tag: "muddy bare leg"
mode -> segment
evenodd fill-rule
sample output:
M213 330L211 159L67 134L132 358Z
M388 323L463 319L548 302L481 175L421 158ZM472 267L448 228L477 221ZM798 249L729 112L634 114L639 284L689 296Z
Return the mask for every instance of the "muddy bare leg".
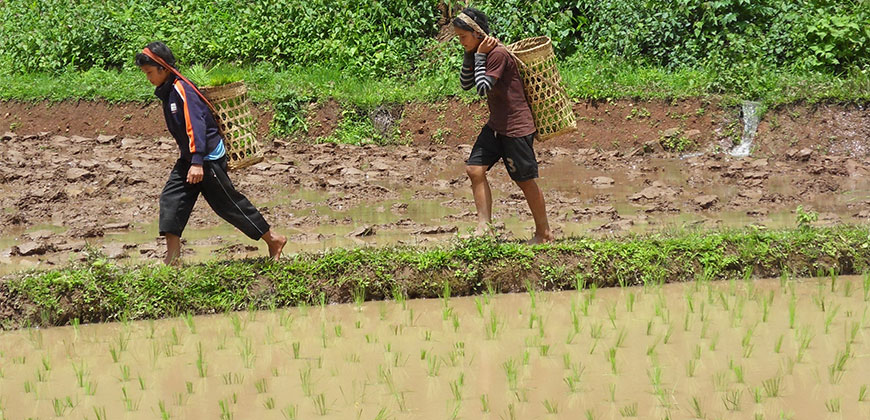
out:
M549 242L554 239L549 226L546 211L546 207L543 194L536 182L532 179L516 183L522 190L528 203L530 209L532 213L535 224L535 233L533 238L529 240L529 243L538 243Z
M174 234L166 233L165 235L167 247L166 255L163 262L167 265L176 265L179 261L181 244L180 241L180 237Z
M475 234L484 234L489 232L490 228L492 209L492 193L488 181L486 177L487 167L483 166L467 165L466 171L472 184L472 191L477 211L478 221L478 226L475 231Z
M287 241L286 237L275 233L271 229L261 237L268 245L270 258L276 261L278 260L285 245Z

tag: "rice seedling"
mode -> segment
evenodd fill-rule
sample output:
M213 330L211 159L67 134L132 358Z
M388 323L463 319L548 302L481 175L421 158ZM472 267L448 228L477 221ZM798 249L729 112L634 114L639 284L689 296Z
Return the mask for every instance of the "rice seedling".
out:
M527 348L523 351L523 355L521 361L523 366L528 366L530 361L530 352Z
M79 387L84 387L85 379L89 374L89 372L83 359L79 364L73 363L72 364L73 371L76 378L76 382Z
M856 344L857 336L860 331L861 327L861 322L852 322L847 325L849 326L843 326L846 328L847 340L848 344Z
M838 384L842 379L845 373L846 365L851 356L850 348L844 349L846 350L838 351L834 359L834 361L829 367L829 382L832 384Z
M440 370L443 360L435 355L430 353L426 358L427 364L427 372L428 376L432 377L436 377L440 375Z
M296 420L298 411L298 406L295 404L291 404L282 409L281 413L285 420Z
M586 420L595 420L597 417L597 415L594 409L586 409L584 413Z
M146 384L144 378L140 375L137 376L137 381L141 390L143 391L146 390Z
M696 344L693 350L692 357L696 360L700 360L702 351L701 345L700 344Z
M617 387L616 383L612 383L610 384L609 385L609 390L610 400L611 402L615 402L616 389Z
M185 385L187 393L188 394L190 395L194 393L194 384L191 382L186 380Z
M48 380L48 372L41 369L37 368L36 372L36 376L37 382L47 382Z
M784 338L784 334L781 334L777 339L774 344L774 352L778 354L781 352L782 343Z
M64 417L67 407L62 400L58 399L59 398L54 398L52 401L52 407L54 411L56 417Z
M256 390L258 394L262 394L267 392L267 383L265 378L261 378L260 380L256 381L254 385Z
M870 271L864 273L863 278L863 292L864 300L865 302L870 301Z
M460 373L459 377L454 381L450 382L450 389L455 401L462 401L462 389L464 385L464 373Z
M714 333L714 334L711 338L708 347L710 351L716 351L718 344L720 336L718 331Z
M31 393L31 392L35 393L36 389L36 388L32 382L28 380L25 380L23 384L25 394L26 393Z
M734 364L731 368L735 376L735 382L741 384L745 383L744 382L744 373L742 365L738 365Z
M263 404L264 406L267 410L271 410L275 408L275 401L273 397L268 397L264 400Z
M321 393L312 398L316 411L319 415L324 416L328 413L328 409L326 401L325 394Z
M168 420L172 418L171 414L166 408L165 404L163 400L158 401L158 409L160 414L161 420Z
M95 395L96 393L97 387L97 383L93 381L88 381L85 386L84 389L86 395L91 396Z
M490 409L491 410L489 401L488 394L481 394L480 398L481 408L481 412L484 413L490 413Z
M692 413L696 419L700 419L706 418L705 417L700 401L697 396L692 396L689 402Z
M649 320L647 323L646 328L646 336L651 336L652 332L653 322L653 320Z
M244 383L244 374L229 372L222 375L222 380L225 385L238 385Z
M516 361L512 359L509 359L502 364L508 383L510 391L516 391L518 386L518 371L519 367Z
M220 420L233 420L234 415L230 409L230 403L226 400L220 400L218 403L220 411Z
M687 362L686 369L686 373L687 377L694 377L697 366L697 360L695 359L688 359Z
M181 317L184 323L188 328L191 334L196 334L196 327L194 319L192 313L188 312L184 313Z
M296 341L291 344L294 359L299 359L299 358L301 343L297 341Z
M858 402L865 402L868 396L868 387L866 384L862 384L859 389L858 396Z
M198 373L200 378L205 378L207 375L208 366L204 359L202 347L202 343L198 341L197 346L197 356L196 365Z
M620 348L624 347L624 343L627 336L627 332L624 326L619 332L615 341L614 346L615 347Z
M684 321L683 326L685 332L688 332L690 328L691 314L688 312L686 312L684 317Z
M106 409L105 407L97 407L95 406L91 409L93 409L95 416L96 420L107 420Z
M717 391L723 392L727 390L729 386L730 382L728 381L728 377L727 372L715 372L713 378L714 389Z
M664 344L668 344L670 340L671 336L673 332L673 325L669 324L665 334L663 338L663 342Z
M256 356L253 351L252 343L250 339L246 338L242 340L242 344L239 348L239 354L242 360L244 367L249 369L253 367Z
M602 327L601 323L595 323L590 326L590 338L597 340L601 338L602 336Z
M564 376L563 380L569 388L569 392L573 394L579 392L580 388L579 389L583 373L585 371L585 367L580 363L571 365L569 375L565 377Z
M840 398L833 398L825 401L825 406L828 412L835 413L839 413L841 409L841 405Z
M542 403L545 409L548 414L558 414L559 410L557 402L548 400L549 399L545 399Z
M797 303L797 299L795 294L792 294L788 305L789 329L794 329L795 321L796 317Z
M615 301L612 305L608 305L606 306L606 310L607 314L612 326L612 328L616 329L616 325L615 323L617 316L616 304Z
M774 398L779 396L780 394L782 382L782 377L777 376L777 377L767 379L762 382L762 385L764 389L765 395L770 398Z
M501 324L495 312L491 310L490 312L489 321L485 325L485 334L487 340L493 340L497 338Z
M638 403L636 402L631 403L631 404L624 406L619 409L620 415L623 417L638 417Z
M605 355L608 362L611 368L611 371L614 375L618 374L616 355L617 351L617 347L611 347Z
M128 395L125 387L121 388L123 396L122 400L124 403L125 410L129 412L133 412L138 411L140 400L135 400L131 399Z
M752 387L754 388L750 388L750 392L753 398L753 400L756 404L760 404L763 400L763 396L762 389L759 387Z
M838 313L840 309L840 305L836 305L833 309L833 310L827 312L824 323L825 329L825 335L829 334L831 324Z
M306 397L310 397L312 394L311 367L312 366L308 365L304 368L299 370L299 374L301 386L303 393Z
M662 382L662 369L659 365L655 365L646 371L651 384L655 390L660 389Z
M550 345L546 344L543 344L539 346L539 353L541 357L546 357L549 355Z
M730 390L726 391L722 397L723 403L727 411L740 411L742 392L742 390Z
M653 357L657 354L656 350L658 345L660 341L659 339L656 339L653 343L649 345L647 349L646 354L648 357Z
M113 361L113 363L118 363L120 357L120 353L117 348L113 344L109 344L109 349L110 355Z
M473 300L475 304L476 309L479 316L482 318L484 317L484 305L483 298L481 298L475 297Z

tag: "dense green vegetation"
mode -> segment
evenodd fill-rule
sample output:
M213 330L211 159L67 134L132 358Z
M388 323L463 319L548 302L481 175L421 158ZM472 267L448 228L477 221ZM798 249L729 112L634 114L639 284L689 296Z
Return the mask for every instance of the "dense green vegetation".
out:
M200 0L176 3L124 0L113 2L86 2L5 0L0 11L0 37L6 41L0 52L0 100L104 99L114 101L153 101L152 90L133 64L133 56L150 40L165 40L174 50L183 70L229 64L239 66L241 76L251 85L253 100L274 104L276 111L275 133L286 134L297 128L299 104L331 98L364 110L385 103L438 100L450 95L475 98L459 89L456 73L462 55L456 41L440 42L435 39L444 20L440 0L382 1L340 0L280 1ZM552 37L569 94L578 99L632 98L647 99L714 95L729 103L748 98L772 105L802 100L868 101L870 93L870 0L667 0L541 0L480 0L472 4L490 14L492 31L507 43L538 34ZM455 9L458 1L447 1Z
M177 268L153 265L125 266L116 264L93 252L86 263L58 270L13 275L0 282L0 313L12 314L1 327L63 324L75 319L84 322L167 317L187 313L207 313L233 310L392 298L437 297L448 283L452 295L524 291L529 288L552 290L624 285L653 285L669 282L789 275L798 276L863 273L870 268L870 232L867 227L814 228L803 222L797 229L776 231L754 229L705 232L680 232L610 239L572 238L550 244L531 246L485 238L458 240L450 246L435 248L386 248L336 249L325 253L293 255L276 263L264 259L209 262Z

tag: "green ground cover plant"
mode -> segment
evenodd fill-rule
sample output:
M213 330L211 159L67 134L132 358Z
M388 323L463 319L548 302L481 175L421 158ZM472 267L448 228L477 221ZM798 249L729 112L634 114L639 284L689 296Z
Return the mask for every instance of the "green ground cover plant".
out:
M598 286L651 285L692 280L697 278L714 279L742 278L748 266L757 277L778 276L786 270L795 277L833 268L842 275L866 272L870 265L870 228L855 226L840 226L828 228L802 228L790 230L761 230L751 229L699 232L678 232L610 239L572 238L545 245L530 246L488 238L457 239L452 245L435 248L392 247L386 248L336 249L324 253L292 255L276 263L261 259L217 261L174 268L155 265L119 265L92 251L85 262L67 268L42 272L28 272L7 276L0 281L0 309L13 315L5 319L2 328L107 321L149 319L238 310L321 304L329 302L353 302L355 290L365 290L366 300L389 299L397 288L408 298L443 297L446 289L453 296L534 290L567 290L584 283L590 291L580 303L590 303ZM502 319L491 313L486 316L486 333L494 337L500 334ZM121 359L127 344L123 334L109 347L115 361ZM675 326L670 322L667 307L656 304L667 329L663 344L667 344ZM566 265L560 277L545 276L540 267ZM232 318L236 337L243 332L247 323L236 316ZM601 323L590 325L590 335L601 337Z

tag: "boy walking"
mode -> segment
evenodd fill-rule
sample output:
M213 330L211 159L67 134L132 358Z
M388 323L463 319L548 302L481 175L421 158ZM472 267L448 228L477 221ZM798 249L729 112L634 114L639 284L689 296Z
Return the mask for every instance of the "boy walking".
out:
M517 64L504 46L490 35L486 14L472 8L466 8L453 20L454 29L465 51L460 77L461 87L466 90L474 87L481 96L486 95L490 114L489 120L479 135L466 162L466 171L472 183L472 190L478 215L477 235L488 231L492 212L492 193L486 177L487 172L499 159L503 160L511 178L522 190L532 213L535 224L535 233L528 243L540 243L552 241L553 237L549 227L543 195L535 180L538 176L538 167L533 147L536 130L530 108L526 100Z
M260 213L247 198L235 189L227 174L227 161L225 147L216 122L207 104L193 85L186 81L175 68L175 59L170 49L162 42L152 42L136 56L136 63L155 87L155 95L162 101L165 120L169 131L178 143L180 155L171 172L160 197L159 234L166 237L167 251L164 261L167 265L176 263L180 255L180 239L198 197L201 193L212 209L222 218L254 240L262 239L267 243L270 257L277 261L286 242L286 237L274 233Z

